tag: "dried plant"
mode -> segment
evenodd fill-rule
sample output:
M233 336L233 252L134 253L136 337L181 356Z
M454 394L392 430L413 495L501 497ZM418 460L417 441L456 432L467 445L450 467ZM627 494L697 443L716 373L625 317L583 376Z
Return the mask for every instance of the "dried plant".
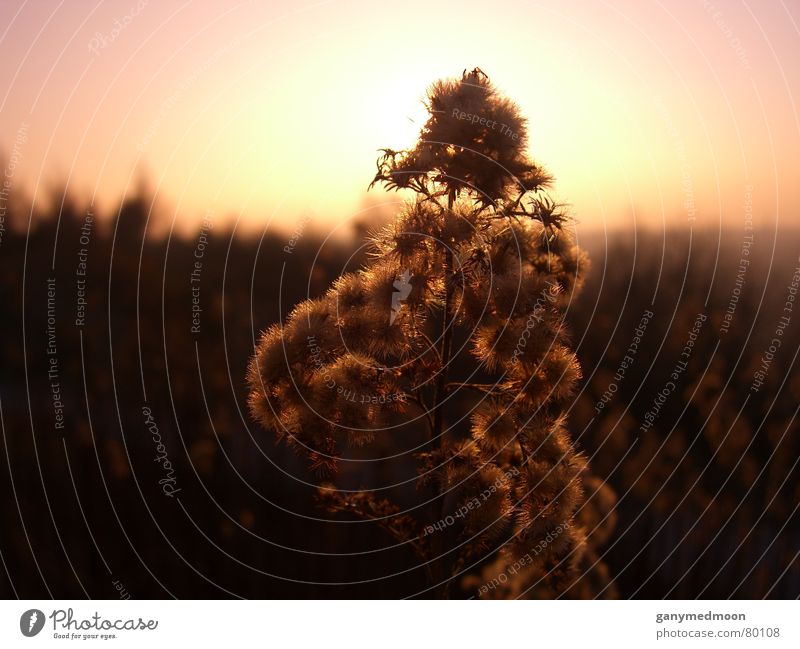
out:
M426 106L430 115L413 150L382 150L373 184L414 192L392 224L373 236L371 261L359 272L340 277L323 297L298 304L283 325L272 326L262 336L249 369L250 405L255 419L309 457L312 466L325 476L334 476L343 446L372 444L377 431L396 431L399 421L427 427L428 448L416 455L420 487L429 497L429 507L408 512L371 492L342 492L331 483L320 486L320 503L331 512L347 511L377 522L397 539L409 541L426 567L431 589L446 597L453 582L480 595L491 595L483 582L504 574L504 588L491 588L493 595L558 596L571 588L586 550L586 534L575 513L582 499L585 465L566 428L565 412L581 372L564 327L564 311L581 286L587 263L568 230L565 209L546 194L552 178L527 156L527 124L515 104L500 94L477 68L458 79L437 81L428 91ZM465 431L458 422L470 421Z

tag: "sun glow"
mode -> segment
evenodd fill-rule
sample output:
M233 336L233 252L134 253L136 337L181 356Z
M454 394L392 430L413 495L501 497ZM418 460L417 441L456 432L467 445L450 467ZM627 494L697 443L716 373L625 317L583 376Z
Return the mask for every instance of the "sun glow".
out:
M412 147L425 120L421 101L430 82L479 66L502 91L514 97L529 120L530 153L556 176L556 195L570 203L582 223L620 225L632 214L651 223L685 223L692 203L702 223L713 225L739 212L744 185L763 187L756 217L800 210L800 188L793 180L800 137L791 89L800 87L800 71L778 65L800 54L788 22L765 14L769 34L759 36L746 10L725 9L725 26L739 36L746 64L702 6L680 3L661 9L626 1L613 7L576 0L556 9L509 0L491 7L467 2L457 13L448 5L410 2L397 11L358 0L278 8L268 3L229 8L203 2L176 13L151 2L106 47L87 49L97 31L104 34L127 9L123 1L105 3L87 20L76 7L63 6L24 58L39 23L35 12L22 11L2 44L4 60L20 60L21 68L0 71L7 92L0 114L6 156L21 123L30 125L15 180L41 198L40 183L69 174L71 189L113 206L133 186L142 168L176 213L196 224L208 212L241 214L244 224L286 223L309 211L320 224L348 219L364 200L379 149ZM41 38L68 44L57 57L41 46Z

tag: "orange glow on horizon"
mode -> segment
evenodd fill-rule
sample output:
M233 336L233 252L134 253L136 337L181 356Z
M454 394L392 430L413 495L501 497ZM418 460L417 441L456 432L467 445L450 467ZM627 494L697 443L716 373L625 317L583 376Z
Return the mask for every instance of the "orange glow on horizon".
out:
M543 6L529 2L438 4L411 2L392 8L359 1L313 3L295 6L249 3L227 7L212 2L168 3L117 0L92 7L53 3L19 6L11 1L0 8L6 30L0 41L4 95L0 107L0 152L15 159L13 182L41 201L49 184L67 181L77 196L94 196L101 210L108 210L133 189L142 170L165 203L186 223L198 223L206 213L241 215L243 227L284 227L305 212L323 229L351 218L363 206L378 148L411 146L424 119L420 101L430 81L479 65L529 118L530 153L556 176L555 195L570 204L581 226L659 225L740 226L746 188L752 184L756 222L793 224L800 207L797 180L800 127L795 99L800 86L798 18L783 7L714 6L711 2L644 3L628 0L612 5L578 1Z

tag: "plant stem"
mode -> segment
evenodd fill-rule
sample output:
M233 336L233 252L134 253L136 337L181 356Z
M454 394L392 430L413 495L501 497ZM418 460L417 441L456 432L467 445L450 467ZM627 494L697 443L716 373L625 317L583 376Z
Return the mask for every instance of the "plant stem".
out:
M435 448L440 448L443 429L443 403L448 391L447 377L451 358L452 334L452 329L450 321L450 313L452 306L452 295L453 289L451 279L453 263L452 249L449 241L445 241L444 270L443 269L445 293L443 312L441 346L439 352L441 367L437 380L434 401L434 430L433 443ZM447 209L444 215L444 231L449 232L448 224L452 216L452 210L455 199L454 191L452 189L448 194L448 200Z
M498 388L498 383L493 384L489 383L484 384L476 383L466 383L454 382L446 384L448 388L471 389L490 394L495 392Z
M434 422L431 441L434 453L442 448L443 428L443 414L444 404L448 391L447 377L451 355L452 327L450 321L450 314L452 299L452 285L449 279L452 273L453 257L449 241L445 241L444 274L445 295L442 322L443 329L440 351L441 367L436 382L433 408ZM444 557L433 564L434 583L438 584L435 591L439 598L447 598L450 575L446 575ZM438 522L442 517L444 501L443 486L438 480L439 490L432 502L433 520ZM454 191L448 193L448 205L444 217L444 232L449 231L448 224L455 198ZM432 545L433 557L436 558L444 555L441 535L437 535ZM436 453L434 457L438 460L440 456Z

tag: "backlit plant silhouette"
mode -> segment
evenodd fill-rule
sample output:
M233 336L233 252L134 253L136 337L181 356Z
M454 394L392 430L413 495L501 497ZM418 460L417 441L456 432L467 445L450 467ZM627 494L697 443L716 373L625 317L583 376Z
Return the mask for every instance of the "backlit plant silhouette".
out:
M415 148L405 151L383 150L373 182L412 195L393 222L372 238L372 259L360 272L342 275L323 297L298 304L284 324L272 326L262 335L249 369L250 405L255 419L307 456L316 471L333 477L344 448L371 444L378 436L398 435L396 447L401 449L400 424L426 428L428 445L414 455L423 504L406 510L371 491L338 491L332 483L320 486L320 502L326 509L373 520L418 553L434 594L448 596L452 582L480 595L560 595L571 586L585 550L585 532L575 513L582 497L585 465L565 427L565 411L581 373L564 328L564 311L580 287L586 263L566 228L565 209L546 194L552 178L528 157L526 123L515 104L501 95L477 68L460 79L436 81L427 94L428 117Z

